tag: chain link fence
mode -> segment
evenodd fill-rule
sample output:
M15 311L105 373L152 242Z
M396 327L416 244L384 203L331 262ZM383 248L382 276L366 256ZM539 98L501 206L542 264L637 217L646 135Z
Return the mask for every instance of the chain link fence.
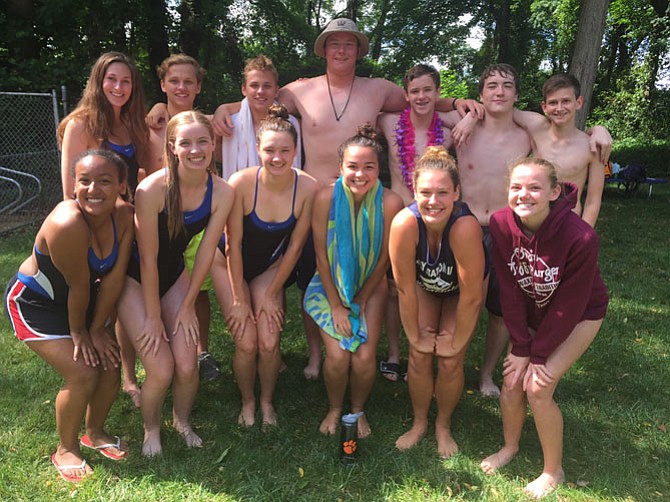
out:
M49 93L26 93L0 92L0 234L43 219L62 198L59 154L56 135L56 130L59 119L58 101L56 91Z

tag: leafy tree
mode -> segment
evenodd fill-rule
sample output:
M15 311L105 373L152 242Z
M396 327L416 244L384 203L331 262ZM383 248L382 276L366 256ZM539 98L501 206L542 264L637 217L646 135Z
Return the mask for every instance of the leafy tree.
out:
M471 52L465 41L474 22L466 17L477 3L473 1L413 0L376 0L368 3L367 9L359 9L359 27L370 34L371 44L370 58L376 65L375 74L394 80L401 78L405 71L418 62L436 62L464 75L468 71L467 56Z
M669 54L670 20L669 1L623 0L612 0L609 10L609 17L605 37L605 44L601 56L601 70L597 80L595 106L592 115L595 119L606 123L616 138L629 138L641 136L663 139L670 137L670 90L659 88L657 82L663 66L662 62Z
M317 75L325 71L325 62L313 55L313 41L328 20L340 16L352 17L370 38L370 54L358 67L359 75L383 76L398 83L407 69L420 61L438 64L443 71L443 91L456 96L476 95L476 79L483 68L492 62L507 61L519 70L522 82L521 107L539 110L541 83L552 73L578 68L585 59L580 53L579 31L588 35L581 47L594 48L599 62L595 85L579 71L585 91L594 90L592 116L608 125L617 137L645 134L658 138L669 137L670 91L657 88L659 79L667 73L670 33L670 9L669 0L349 0L342 2L331 0L104 0L84 2L77 0L6 0L0 10L0 89L40 91L67 85L74 103L87 78L91 64L103 52L116 49L134 57L142 73L149 103L162 98L155 75L155 66L170 52L184 52L197 58L209 72L196 105L210 111L216 103L239 98L244 59L264 53L273 59L279 70L281 85L300 77ZM607 14L603 38L579 16L592 12L595 4ZM473 49L466 42L473 27L484 33L481 48ZM595 68L593 55L588 67Z

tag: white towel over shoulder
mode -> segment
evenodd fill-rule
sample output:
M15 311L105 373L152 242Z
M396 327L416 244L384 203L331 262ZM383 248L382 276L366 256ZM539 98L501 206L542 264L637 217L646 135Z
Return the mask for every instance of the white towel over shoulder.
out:
M239 170L254 166L258 166L260 162L257 152L253 121L247 98L244 98L241 103L241 108L239 112L231 116L234 127L232 136L222 138L222 170L223 178L228 180L233 173ZM290 114L289 119L296 129L299 138L293 163L293 167L300 169L302 165L300 124L297 118Z

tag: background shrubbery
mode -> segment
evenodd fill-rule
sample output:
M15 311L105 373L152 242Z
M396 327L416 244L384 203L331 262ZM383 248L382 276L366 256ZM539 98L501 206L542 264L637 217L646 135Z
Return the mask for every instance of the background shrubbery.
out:
M670 177L670 141L638 139L626 139L619 141L615 141L611 157L612 161L620 164L622 168L627 165L633 163L639 163L646 167L647 175L653 177Z

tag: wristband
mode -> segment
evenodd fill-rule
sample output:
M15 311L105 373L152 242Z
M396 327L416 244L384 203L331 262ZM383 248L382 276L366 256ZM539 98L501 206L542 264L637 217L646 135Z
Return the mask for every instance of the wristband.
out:
M458 98L454 98L452 102L452 110L456 110L455 104Z

